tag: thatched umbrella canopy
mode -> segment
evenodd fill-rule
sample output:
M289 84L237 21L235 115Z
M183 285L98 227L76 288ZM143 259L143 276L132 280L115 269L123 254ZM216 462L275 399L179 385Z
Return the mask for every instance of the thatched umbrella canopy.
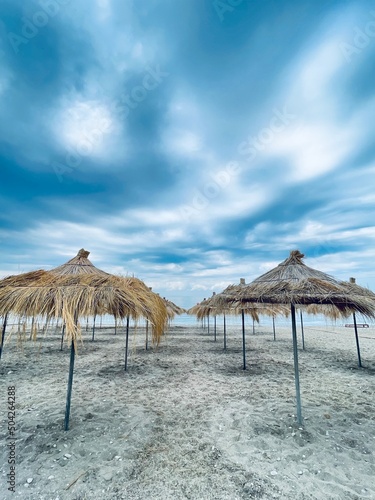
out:
M77 255L65 263L57 267L50 270L52 272L60 276L73 275L79 275L83 274L101 276L108 276L110 274L96 267L88 258L90 252L82 248L78 251ZM94 340L96 317L99 313L101 315L105 314L105 311L96 309L93 317L92 340ZM115 333L116 331L117 321L117 317L115 315ZM87 322L88 325L88 319Z
M262 275L249 284L239 289L235 287L228 287L222 295L222 300L227 303L239 303L244 305L255 302L278 304L289 304L291 309L294 359L298 423L302 424L302 418L299 379L297 341L296 330L295 307L300 305L319 304L327 305L336 309L340 314L344 316L357 311L368 317L375 318L375 294L368 290L358 286L338 281L331 276L322 272L306 266L302 260L304 255L297 250L291 252L289 257L275 268Z
M52 272L59 275L70 275L84 274L106 276L110 274L93 265L91 261L87 258L91 253L82 248L78 252L76 256L65 263L55 268L51 269L51 273Z
M169 320L173 320L174 319L176 315L180 315L186 313L185 309L178 306L173 302L163 297L163 301L164 301L166 307Z
M64 265L50 271L40 270L15 276L11 276L0 281L0 314L6 317L9 313L21 316L41 316L47 318L62 318L66 326L66 335L71 344L71 358L68 387L67 407L65 421L65 429L68 429L75 352L77 347L77 340L81 339L81 331L79 325L79 318L93 316L99 312L111 315L123 319L146 317L151 322L154 342L158 343L164 331L167 320L167 312L163 300L156 294L150 291L144 283L136 278L115 276L95 268L87 258L88 252L81 250L76 257Z
M205 299L188 310L188 314L196 315L198 320L208 318L213 315L215 319L214 337L216 341L216 315L223 315L224 337L224 351L227 347L226 324L226 315L242 315L242 340L243 362L243 368L246 369L245 323L244 316L246 313L253 319L253 332L254 330L254 322L260 323L259 316L263 314L270 316L274 319L277 315L282 314L288 317L288 310L284 305L276 304L265 304L249 303L245 305L239 302L229 302L225 300L226 290L230 289L232 293L241 288L246 286L245 279L241 277L239 285L231 285L225 290L218 294L214 293L209 299Z

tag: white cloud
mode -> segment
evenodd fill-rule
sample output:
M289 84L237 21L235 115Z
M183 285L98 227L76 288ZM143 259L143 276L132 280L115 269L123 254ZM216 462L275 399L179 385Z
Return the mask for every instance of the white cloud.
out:
M97 101L87 101L76 99L71 102L63 102L59 113L55 121L55 136L62 147L70 149L84 157L99 157L103 156L106 149L108 136L115 131L115 123L109 109Z

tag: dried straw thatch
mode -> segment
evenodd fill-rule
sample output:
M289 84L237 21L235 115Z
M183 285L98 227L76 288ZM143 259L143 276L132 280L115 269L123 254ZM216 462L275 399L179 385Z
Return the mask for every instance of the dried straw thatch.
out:
M164 331L167 320L167 311L163 300L149 289L141 280L131 277L121 277L112 275L97 268L87 259L88 252L81 249L77 256L69 262L50 271L41 270L9 277L0 282L0 316L10 313L20 316L41 316L47 318L62 318L66 326L66 334L68 338L74 341L79 338L80 332L77 323L79 318L101 314L107 314L123 319L129 316L134 319L144 317L148 319L152 325L153 337L154 342L158 344Z
M302 258L305 256L296 250L291 252L289 257L275 268L256 279L248 285L239 287L235 285L228 287L221 295L222 301L227 304L239 303L243 305L254 302L262 302L278 304L293 304L297 305L320 304L330 305L338 310L341 315L346 316L355 311L359 312L368 317L374 317L375 305L375 294L365 288L349 283L339 281L327 274L309 267L303 263Z
M68 261L64 264L52 269L51 272L60 275L70 275L85 274L107 276L110 274L94 266L88 258L90 252L82 248L79 251L76 256Z
M200 320L206 317L216 315L240 315L244 310L244 313L249 315L253 320L259 323L259 316L264 315L274 317L280 315L289 316L289 309L283 304L274 304L264 303L260 304L256 303L249 303L245 304L240 301L232 300L229 303L226 299L226 293L224 290L223 292L215 295L197 304L188 310L188 314L196 315L198 320Z
M170 321L174 319L176 315L180 315L186 313L186 310L176 305L176 304L169 300L164 297L163 296L163 300L165 304L167 311L168 317Z

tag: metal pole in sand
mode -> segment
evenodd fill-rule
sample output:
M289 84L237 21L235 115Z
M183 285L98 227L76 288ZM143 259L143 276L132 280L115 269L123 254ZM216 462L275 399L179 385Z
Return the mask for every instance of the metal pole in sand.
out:
M61 347L60 349L62 352L63 348L63 343L65 331L65 326L66 328L65 322L62 327L61 343Z
M34 326L35 319L34 315L32 318L31 327L29 340L33 339L32 338Z
M149 322L147 318L146 323L146 342L145 347L147 351L148 349L149 333Z
M0 350L0 359L1 359L3 348L5 335L7 323L8 316L8 312L4 317L2 331L1 341Z
M246 370L246 361L245 342L245 316L243 308L241 311L242 321L242 335L243 353L243 370Z
M275 325L275 318L276 317L272 316L273 327L273 331L274 341L276 340L276 336Z
M208 331L208 335L210 332L210 320L209 313L208 311L207 319L207 323L208 327L207 325Z
M302 346L303 350L305 350L304 333L304 329L303 318L302 311L300 311L301 330L302 338Z
M214 315L214 339L215 343L217 339L216 322L216 315Z
M252 324L253 327L253 335L255 335L255 322L254 317L252 321L253 325Z
M93 323L92 336L92 341L94 341L95 331L95 325L96 319L96 315L94 315Z
M88 331L89 322L89 318L87 317L86 327L86 331Z
M117 332L117 317L115 317L115 331L114 333L116 336Z
M126 337L125 354L125 366L124 370L127 371L128 352L129 331L129 316L127 316L126 329Z
M356 320L356 316L354 312L353 311L353 316L355 335L356 343L358 359L358 365L361 369L362 365L361 358L359 341L358 334L357 324Z
M224 349L225 351L227 347L226 330L226 317L224 312L223 324L224 328Z
M295 380L296 395L297 413L297 422L302 425L302 416L301 402L300 389L299 378L298 355L297 336L296 325L296 321L295 308L294 304L291 304L292 333L293 343L294 362Z
M67 392L66 409L65 414L64 429L65 431L69 430L70 409L71 405L72 386L73 382L74 365L75 357L75 351L76 347L75 342L75 333L71 340L70 366L69 367L68 387ZM78 321L78 316L76 314L74 323L76 328Z

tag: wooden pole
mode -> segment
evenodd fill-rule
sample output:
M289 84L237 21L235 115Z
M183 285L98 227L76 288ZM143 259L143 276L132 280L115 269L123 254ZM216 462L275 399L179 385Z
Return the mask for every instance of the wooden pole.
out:
M253 335L255 335L255 321L253 317L252 323L253 331Z
M114 334L117 335L117 317L115 317L115 330Z
M207 321L208 335L210 332L210 322L209 311L207 317Z
M129 316L127 316L126 329L126 337L125 354L125 366L124 370L127 371L128 355L128 350L129 332Z
M224 312L223 324L224 328L224 350L228 349L227 348L227 344L226 331L226 317Z
M354 312L353 313L354 329L355 333L356 345L357 349L358 363L358 367L362 368L362 366L359 341L357 325L356 318L356 316Z
M1 341L0 350L0 361L1 359L3 348L5 335L7 323L8 316L8 312L7 314L5 314L3 322L2 331Z
M298 354L297 337L295 308L294 304L291 304L292 331L293 345L294 361L295 383L296 393L297 415L297 420L298 424L302 425L302 414L301 401L300 390L299 377Z
M246 370L246 359L245 340L245 318L244 311L242 308L241 312L242 320L242 335L243 353L243 370Z
M217 339L217 332L216 328L217 324L216 319L216 315L214 315L214 340L216 343Z
M304 328L303 319L302 311L300 311L301 330L302 338L302 347L304 351L305 349L304 332Z
M276 340L276 336L275 325L275 318L276 317L272 316L273 327L273 331L274 341Z

